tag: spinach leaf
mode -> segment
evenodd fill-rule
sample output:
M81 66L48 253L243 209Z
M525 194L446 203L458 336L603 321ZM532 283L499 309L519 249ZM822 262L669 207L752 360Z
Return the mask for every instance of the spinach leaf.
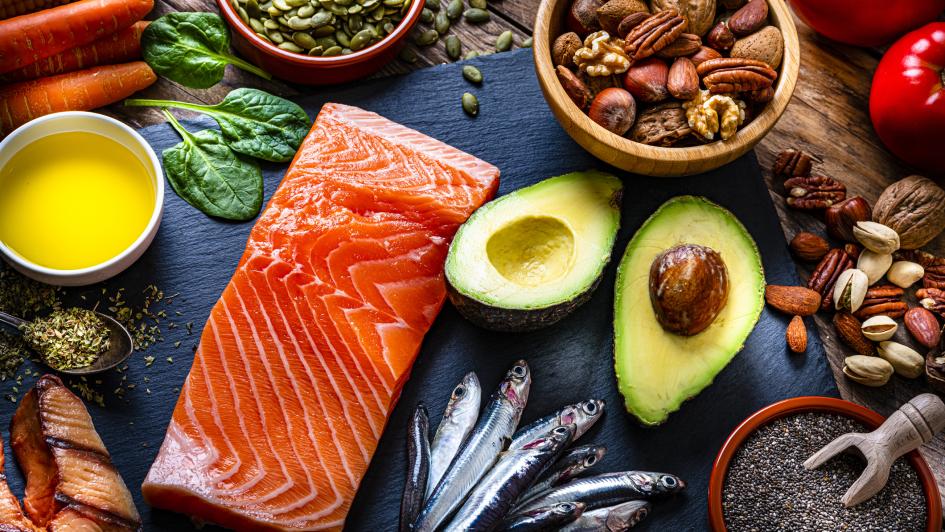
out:
M311 126L310 118L301 107L290 101L257 89L240 88L230 92L218 105L205 105L165 100L133 99L124 101L126 106L156 106L180 108L204 113L214 118L220 126L227 145L235 151L246 155L273 162L283 162L291 160Z
M168 120L184 141L163 151L163 164L167 178L176 193L187 202L208 215L236 221L244 221L254 218L261 208L263 196L263 183L261 171L255 162L241 158L224 143L221 134L215 130L204 130L192 135L166 110L162 109Z
M223 20L217 14L198 12L174 12L163 16L151 23L144 31L141 38L142 57L157 74L190 88L209 88L222 80L226 65L231 64L267 79L271 79L270 75L261 69L237 57L230 52L230 35Z

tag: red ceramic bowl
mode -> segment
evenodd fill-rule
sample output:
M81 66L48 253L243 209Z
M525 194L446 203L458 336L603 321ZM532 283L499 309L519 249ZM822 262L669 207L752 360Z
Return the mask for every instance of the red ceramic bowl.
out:
M710 528L716 532L727 532L723 517L722 500L723 485L729 464L735 453L749 435L762 425L772 420L794 414L809 412L825 412L845 415L858 421L873 430L882 424L885 418L874 411L841 399L814 396L793 398L778 402L762 409L749 417L736 428L724 444L714 464L710 478L708 498ZM917 472L925 492L929 519L927 528L928 532L942 531L942 510L940 494L934 477L925 461L916 450L906 455L907 459Z
M240 18L228 0L217 0L222 16L234 30L233 44L241 55L273 75L286 81L310 85L324 85L341 83L364 77L375 72L395 58L405 44L405 40L418 20L424 4L423 0L413 0L405 16L392 33L374 45L348 55L328 57L314 57L285 51L259 37Z

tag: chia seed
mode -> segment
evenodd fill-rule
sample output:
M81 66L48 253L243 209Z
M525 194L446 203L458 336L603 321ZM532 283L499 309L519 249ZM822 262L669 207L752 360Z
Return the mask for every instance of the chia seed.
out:
M860 423L842 415L821 413L804 413L784 417L767 423L750 435L736 452L730 463L722 493L724 518L728 529L733 532L752 531L825 531L829 530L918 532L926 529L928 517L924 491L917 472L904 458L897 459L892 466L887 486L874 497L852 508L845 508L839 500L865 468L865 460L853 454L842 453L812 472L807 470L802 465L809 456L840 435L850 432L871 432Z

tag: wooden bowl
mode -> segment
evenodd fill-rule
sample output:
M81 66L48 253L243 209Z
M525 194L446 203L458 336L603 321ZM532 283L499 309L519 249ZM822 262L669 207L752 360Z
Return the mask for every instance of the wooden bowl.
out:
M216 0L222 16L233 29L233 45L240 54L275 77L291 82L309 85L322 85L343 83L370 75L394 59L403 47L411 30L419 19L424 4L422 0L412 1L408 11L393 32L375 44L351 54L328 57L315 57L286 51L262 39L246 24L241 20L229 0Z
M722 496L725 478L730 463L735 453L749 435L761 426L773 420L790 415L811 412L824 412L845 415L863 424L872 430L880 426L886 419L879 414L859 405L840 399L815 396L790 398L763 408L748 418L735 429L723 445L714 463L710 478L708 495L709 517L711 529L716 532L723 532L727 530L723 519ZM912 451L905 456L916 471L925 492L928 512L928 532L941 531L942 515L941 499L935 478L925 461L917 451Z
M783 0L768 0L770 23L779 28L784 38L784 54L775 87L775 96L751 122L739 129L734 137L724 141L718 140L699 146L671 148L641 144L612 133L595 123L570 100L557 79L550 52L554 39L564 31L566 13L571 0L542 0L536 17L533 50L537 75L543 93L553 113L568 134L580 145L602 161L630 172L655 176L682 176L710 171L736 159L753 147L773 126L783 113L792 95L798 75L800 57L798 36L790 13Z

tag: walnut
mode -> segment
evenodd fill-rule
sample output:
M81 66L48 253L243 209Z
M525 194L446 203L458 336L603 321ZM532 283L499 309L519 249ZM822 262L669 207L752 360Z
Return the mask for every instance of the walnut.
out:
M630 61L623 49L625 44L622 39L612 37L605 31L599 31L588 35L584 42L584 47L577 50L574 55L574 61L581 70L594 77L609 76L626 72L630 65Z
M627 135L632 141L650 145L671 146L691 134L691 129L686 120L685 112L682 108L680 102L674 101L655 106L642 112L638 117L633 127Z
M902 249L916 249L922 247L940 234L945 228L945 191L934 182L924 177L913 175L891 184L880 196L873 210L873 220L889 227L899 233Z
M737 127L744 122L746 105L743 101L734 99L732 96L720 94L711 95L708 90L701 90L694 99L683 103L688 123L693 130L701 137L707 140L713 140L715 133L720 133L722 140L727 140L735 134Z
M651 0L651 9L654 13L665 10L672 9L676 9L679 13L688 23L688 32L700 36L704 36L712 26L714 18L716 14L716 0Z

